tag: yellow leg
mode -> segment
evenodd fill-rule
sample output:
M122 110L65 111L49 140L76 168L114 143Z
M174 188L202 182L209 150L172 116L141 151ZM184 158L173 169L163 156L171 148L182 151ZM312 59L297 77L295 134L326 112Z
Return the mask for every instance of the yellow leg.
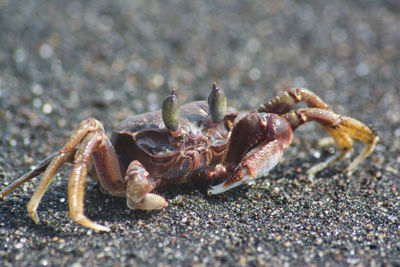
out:
M68 182L68 193L69 209L72 220L85 227L90 228L96 231L111 231L108 227L103 226L93 222L87 218L84 214L84 192L88 166L93 152L101 142L104 136L104 132L100 131L96 131L87 134L83 141L81 142L79 147L75 155L74 164L71 170Z
M318 122L323 128L333 139L336 145L340 151L339 155L330 158L324 162L318 164L309 169L307 173L311 176L338 161L344 159L346 155L352 151L354 141L362 141L365 145L364 150L350 163L345 170L345 172L349 173L361 162L372 153L379 138L370 128L363 123L353 118L339 115L330 110L318 108L306 108L302 109L298 109L281 115L288 120L293 130L305 123L312 121Z
M334 139L336 145L340 151L340 154L331 158L324 162L318 164L309 169L307 173L312 176L316 173L331 165L337 161L344 159L346 155L352 151L353 147L353 141L355 140L363 142L365 146L362 152L348 165L344 171L349 174L367 157L372 153L379 138L377 135L375 135L371 129L361 122L353 118L347 117L342 117L339 124L333 127L326 126L322 126L327 133Z
M37 209L40 202L49 185L63 163L71 157L74 152L76 147L86 135L89 132L103 127L94 119L89 119L82 122L78 128L72 132L66 143L62 148L52 160L46 169L42 177L29 202L27 207L28 213L35 223L39 223L39 219L37 213Z
M72 151L67 151L65 152L60 152L51 162L44 173L43 176L35 190L33 195L30 200L27 206L28 214L37 225L39 223L39 219L37 213L37 209L40 202L42 198L53 178L58 171L61 166L71 155Z
M362 142L366 145L363 150L347 167L344 171L349 173L356 168L358 164L372 153L379 138L371 129L361 122L353 118L349 117L343 117L339 127L339 129L325 129L334 139L336 144L341 151L346 151L346 149L352 150L352 141L349 149L348 146L348 140L357 140Z

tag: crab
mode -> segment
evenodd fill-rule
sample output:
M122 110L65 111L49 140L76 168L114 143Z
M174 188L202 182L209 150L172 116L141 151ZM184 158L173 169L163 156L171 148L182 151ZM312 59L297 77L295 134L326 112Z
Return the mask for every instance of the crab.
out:
M214 84L207 101L190 102L180 107L174 90L166 97L160 110L133 116L121 122L108 138L101 123L93 118L84 120L70 135L61 149L41 162L33 169L0 191L0 198L3 198L17 187L44 172L27 206L28 213L35 223L39 223L37 208L52 179L59 170L63 163L68 162L73 164L68 181L68 199L70 216L76 223L96 231L110 231L110 228L93 222L84 215L84 192L87 174L98 181L102 189L113 196L126 198L127 206L132 209L157 210L167 206L166 200L161 196L151 192L157 188L191 182L206 182L214 185L207 191L211 195L218 194L266 175L277 164L292 141L293 131L307 122L315 121L331 136L339 150L338 154L310 168L307 172L311 176L345 157L353 149L353 141L362 141L365 145L360 154L344 170L350 172L373 151L379 137L365 124L353 118L337 114L320 98L310 90L302 88L292 88L281 94L268 100L253 111L245 113L237 112L227 109L225 93ZM295 105L302 100L307 107L295 109Z

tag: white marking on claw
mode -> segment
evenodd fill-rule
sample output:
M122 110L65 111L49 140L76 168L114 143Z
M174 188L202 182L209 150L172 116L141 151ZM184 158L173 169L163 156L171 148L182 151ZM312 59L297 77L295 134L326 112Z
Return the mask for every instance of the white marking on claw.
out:
M241 185L242 184L247 182L247 181L252 179L252 178L248 173L247 169L244 169L245 173L246 173L243 178L243 179L227 186L223 186L225 185L225 182L219 184L211 187L212 188L208 190L208 194L210 195L214 195L222 193L236 187Z
M239 165L238 168L242 168L242 171L245 173L242 179L227 186L225 186L226 181L220 184L213 186L209 191L208 189L208 194L211 195L219 194L238 186L244 183L248 183L253 181L258 178L266 176L270 170L276 166L280 160L283 154L283 150L279 149L279 147L275 147L278 149L271 154L270 153L268 160L265 160L262 164L258 166L258 168L255 172L254 178L251 176L246 166ZM246 157L251 157L255 153L260 151L259 148L255 148L246 155ZM277 145L277 140L270 142L269 146L273 145ZM272 151L268 150L267 153Z
M224 186L224 183L221 183L217 185L210 187L212 188L208 190L208 194L210 195L214 195L219 194L231 189L240 185L241 183L237 182L239 183L234 183L228 186Z

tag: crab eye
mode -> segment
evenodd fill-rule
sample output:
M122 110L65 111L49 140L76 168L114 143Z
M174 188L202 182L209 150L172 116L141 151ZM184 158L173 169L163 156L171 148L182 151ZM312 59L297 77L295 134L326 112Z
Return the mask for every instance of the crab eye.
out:
M167 128L171 131L177 131L179 124L179 107L177 98L175 94L175 90L173 89L168 97L164 100L162 108L162 115L163 121Z
M226 110L226 99L225 94L223 90L219 88L217 88L215 83L213 83L213 87L208 98L209 112L211 116L213 122L216 123L221 122L224 117Z

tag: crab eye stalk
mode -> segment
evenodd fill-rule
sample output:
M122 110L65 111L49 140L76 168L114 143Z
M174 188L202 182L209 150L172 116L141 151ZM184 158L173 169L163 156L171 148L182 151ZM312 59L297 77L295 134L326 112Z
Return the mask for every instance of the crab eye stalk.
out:
M177 98L175 94L175 90L173 89L170 94L164 101L162 107L162 118L164 123L169 130L174 132L178 130L179 124L179 107Z
M213 87L208 98L209 111L209 115L211 116L213 123L217 123L223 120L226 110L226 99L225 94L223 90L219 88L217 88L215 83L213 83Z

